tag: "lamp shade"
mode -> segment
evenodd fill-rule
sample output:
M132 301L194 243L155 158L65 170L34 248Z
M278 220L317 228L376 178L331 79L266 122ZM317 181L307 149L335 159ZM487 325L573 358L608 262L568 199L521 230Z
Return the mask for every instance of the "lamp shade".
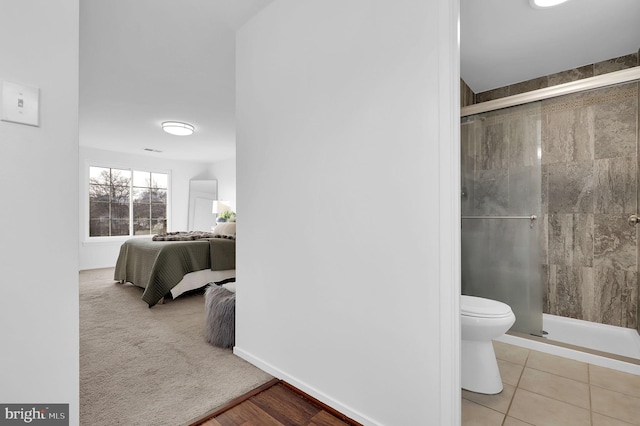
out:
M529 0L530 4L533 8L540 9L556 6L565 2L569 0Z
M167 121L162 123L162 129L169 134L181 136L185 136L193 134L194 130L194 126L190 124L181 122L173 121Z
M231 209L230 203L228 201L224 201L216 200L218 201L213 201L212 213L219 215L225 212L226 211L230 211Z

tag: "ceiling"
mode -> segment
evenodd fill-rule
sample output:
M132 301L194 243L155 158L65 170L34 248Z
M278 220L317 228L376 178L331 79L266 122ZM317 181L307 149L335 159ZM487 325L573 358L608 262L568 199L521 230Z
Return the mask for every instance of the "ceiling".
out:
M233 158L235 153L235 30L274 0L82 0L80 4L80 145L102 149L169 159L210 162ZM640 0L574 0L550 10L533 10L527 0L460 0L461 22L461 76L476 93L634 52L640 48ZM193 124L197 130L194 135L183 137L165 134L160 129L161 121L180 120ZM149 152L144 148L162 151Z
M80 5L80 70L79 137L81 146L180 160L211 162L235 157L235 30L274 0L81 0ZM195 126L195 133L190 136L172 136L161 131L161 122L169 120L185 121ZM145 148L163 151L149 153Z
M529 0L460 0L461 76L473 91L477 93L617 57L637 52L640 47L640 0L571 0L556 7L545 9L534 9L529 4Z

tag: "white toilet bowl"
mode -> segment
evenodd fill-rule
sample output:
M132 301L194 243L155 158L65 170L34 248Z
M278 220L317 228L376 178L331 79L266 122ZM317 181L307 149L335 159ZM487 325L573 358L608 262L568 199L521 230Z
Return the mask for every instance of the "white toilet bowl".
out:
M492 342L492 339L500 336L508 331L515 321L515 316L508 304L497 301L478 297L461 295L461 376L462 388L474 392L486 394L492 394L501 393L503 386Z

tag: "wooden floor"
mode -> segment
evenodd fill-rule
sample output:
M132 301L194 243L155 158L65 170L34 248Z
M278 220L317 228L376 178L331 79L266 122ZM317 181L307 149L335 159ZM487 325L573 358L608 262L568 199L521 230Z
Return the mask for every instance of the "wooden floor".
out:
M350 419L285 382L274 379L264 385L230 402L227 406L206 415L192 423L190 426L332 426L361 426L360 424Z

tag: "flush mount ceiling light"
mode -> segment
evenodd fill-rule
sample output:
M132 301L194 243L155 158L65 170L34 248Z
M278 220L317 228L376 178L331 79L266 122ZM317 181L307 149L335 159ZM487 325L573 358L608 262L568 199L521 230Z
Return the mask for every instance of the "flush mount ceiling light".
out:
M569 0L529 0L530 6L536 9L542 9L559 5Z
M162 123L162 129L169 134L181 136L185 136L193 134L194 130L194 126L190 124L182 122L172 121L167 121Z

